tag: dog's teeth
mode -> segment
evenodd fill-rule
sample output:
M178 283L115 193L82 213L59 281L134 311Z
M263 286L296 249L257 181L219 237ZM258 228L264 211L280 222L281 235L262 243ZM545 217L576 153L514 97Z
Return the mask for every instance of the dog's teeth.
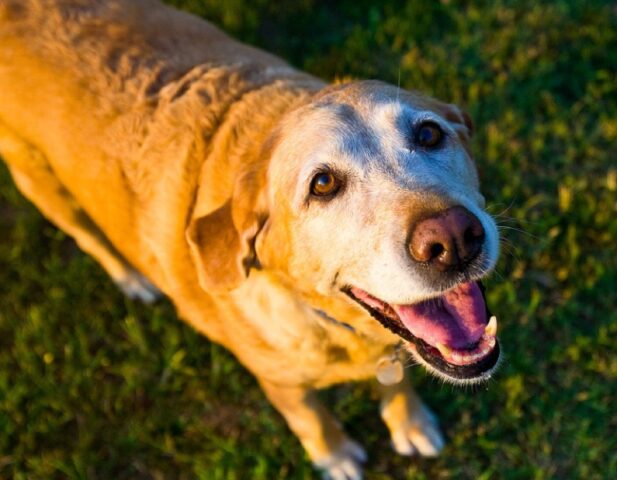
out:
M496 335L497 331L497 320L496 316L491 316L489 322L485 328L485 333L486 335L494 337Z
M450 348L443 344L439 343L437 343L436 347L444 358L451 357L452 353L452 351Z

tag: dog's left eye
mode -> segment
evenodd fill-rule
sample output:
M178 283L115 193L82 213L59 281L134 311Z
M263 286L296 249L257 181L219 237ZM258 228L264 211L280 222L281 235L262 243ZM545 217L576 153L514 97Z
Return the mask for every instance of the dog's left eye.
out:
M337 179L333 173L329 172L320 172L313 177L311 184L311 194L323 197L332 195L336 193L340 187L341 182Z
M424 122L417 128L416 135L416 141L420 146L429 148L434 147L441 143L444 135L439 125L434 122Z

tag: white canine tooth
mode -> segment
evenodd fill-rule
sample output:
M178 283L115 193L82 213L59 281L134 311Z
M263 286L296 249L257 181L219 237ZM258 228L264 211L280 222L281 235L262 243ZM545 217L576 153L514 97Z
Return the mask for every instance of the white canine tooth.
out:
M444 358L449 357L451 356L452 352L452 351L450 348L443 344L439 343L437 343L436 347Z
M488 324L486 325L485 330L485 334L489 336L493 337L496 335L497 331L497 320L496 316L491 316Z

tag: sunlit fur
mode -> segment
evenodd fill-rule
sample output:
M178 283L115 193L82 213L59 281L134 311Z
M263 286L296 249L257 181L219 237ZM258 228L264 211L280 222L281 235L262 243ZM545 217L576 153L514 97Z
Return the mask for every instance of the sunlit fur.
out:
M382 355L390 356L400 340L339 290L353 284L388 302L409 303L435 295L447 287L424 282L407 254L406 242L411 227L421 215L459 204L478 215L487 233L482 260L468 276L481 277L493 267L498 254L497 229L485 213L469 145L472 124L457 107L377 82L356 82L330 86L269 54L236 42L209 23L151 0L0 0L0 151L19 189L46 217L73 237L82 249L94 257L128 295L151 301L159 289L173 301L181 317L202 333L227 347L256 377L271 402L280 411L313 460L333 475L343 472L346 478L360 478L362 453L315 395L315 389L341 382L374 378L376 365ZM406 381L382 388L384 418L400 452L417 450L430 456L439 452L444 440ZM334 199L316 201L309 196L310 179L315 167L335 167L347 182ZM412 124L424 118L437 122L448 135L444 145L433 151L416 149L410 141Z

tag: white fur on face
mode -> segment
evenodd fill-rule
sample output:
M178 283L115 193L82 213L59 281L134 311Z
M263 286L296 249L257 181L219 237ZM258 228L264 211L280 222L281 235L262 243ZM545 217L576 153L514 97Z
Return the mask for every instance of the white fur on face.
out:
M402 208L425 208L409 199L420 198L425 193L442 198L450 205L462 205L479 218L486 232L481 270L474 275L480 276L494 267L498 254L498 235L495 223L482 208L484 200L478 190L477 173L454 130L462 125L448 122L433 111L424 110L396 98L364 98L352 105L334 102L308 106L298 111L284 126L282 139L275 152L269 172L270 184L271 226L276 230L279 211L285 211L290 248L289 273L291 277L311 284L320 294L331 295L346 286L356 286L389 303L400 304L415 303L440 293L438 288L426 282L410 256L407 244L411 227L407 222L414 212L405 213ZM341 190L331 199L316 198L309 195L312 176L325 169L334 172L344 182ZM429 120L440 125L447 138L433 150L419 147L413 141L414 126Z

